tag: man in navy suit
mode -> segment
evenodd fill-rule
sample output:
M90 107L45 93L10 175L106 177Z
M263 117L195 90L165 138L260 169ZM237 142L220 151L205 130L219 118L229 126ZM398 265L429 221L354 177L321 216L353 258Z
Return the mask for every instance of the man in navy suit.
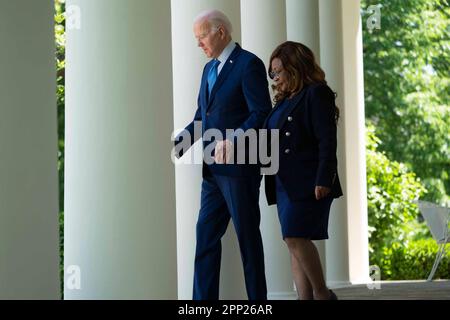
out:
M271 104L264 64L257 56L241 48L231 37L232 26L227 17L219 10L212 10L201 13L194 21L194 32L198 45L211 60L204 67L198 99L198 107L193 120L184 130L189 135L179 135L175 140L176 157L180 157L199 137L194 136L194 122L201 122L202 134L212 130L225 138L211 141L203 136L204 159L213 160L203 162L203 179L201 193L201 206L196 227L196 245L193 300L217 300L219 296L219 281L221 258L221 239L225 232L231 217L237 234L244 270L247 293L250 300L267 300L267 292L264 265L264 256L260 228L259 191L261 179L260 167L257 163L235 162L233 156L236 143L240 133L261 128L271 108ZM231 136L226 133L231 129L241 129ZM210 157L206 154L208 149L215 152Z

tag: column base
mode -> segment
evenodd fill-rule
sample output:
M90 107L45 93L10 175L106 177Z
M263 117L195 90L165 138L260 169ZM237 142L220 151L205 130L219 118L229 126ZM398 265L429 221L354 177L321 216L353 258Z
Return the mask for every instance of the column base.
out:
M285 292L269 292L268 295L268 300L296 300L298 297L297 293L293 291L289 291Z
M327 281L327 283L326 283L328 288L335 289L340 288L349 287L353 285L353 283L349 281Z

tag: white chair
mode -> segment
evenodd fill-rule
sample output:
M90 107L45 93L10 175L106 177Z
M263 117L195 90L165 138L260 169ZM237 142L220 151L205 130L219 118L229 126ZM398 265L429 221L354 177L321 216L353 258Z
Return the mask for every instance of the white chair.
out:
M444 257L446 244L450 242L449 226L450 218L450 208L444 207L430 202L424 201L418 201L419 209L427 224L433 237L439 246L438 252L433 266L431 271L428 277L427 281L432 281L434 275L442 258Z

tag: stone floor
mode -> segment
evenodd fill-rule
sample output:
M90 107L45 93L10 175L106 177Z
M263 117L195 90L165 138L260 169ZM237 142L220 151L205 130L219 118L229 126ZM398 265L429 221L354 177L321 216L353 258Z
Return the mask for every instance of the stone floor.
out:
M365 285L355 285L348 287L332 289L340 300L450 300L450 280L436 280L432 282L420 281L383 281L379 283L379 289L370 289Z

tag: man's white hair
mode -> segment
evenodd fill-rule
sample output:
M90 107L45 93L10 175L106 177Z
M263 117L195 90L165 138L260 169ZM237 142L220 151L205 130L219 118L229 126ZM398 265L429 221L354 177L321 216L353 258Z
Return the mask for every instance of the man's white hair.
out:
M210 24L211 28L218 28L222 25L226 31L230 36L233 30L232 25L230 21L226 15L222 12L218 10L214 9L210 10L207 10L203 11L194 19L194 23L203 22L201 21L206 21Z

